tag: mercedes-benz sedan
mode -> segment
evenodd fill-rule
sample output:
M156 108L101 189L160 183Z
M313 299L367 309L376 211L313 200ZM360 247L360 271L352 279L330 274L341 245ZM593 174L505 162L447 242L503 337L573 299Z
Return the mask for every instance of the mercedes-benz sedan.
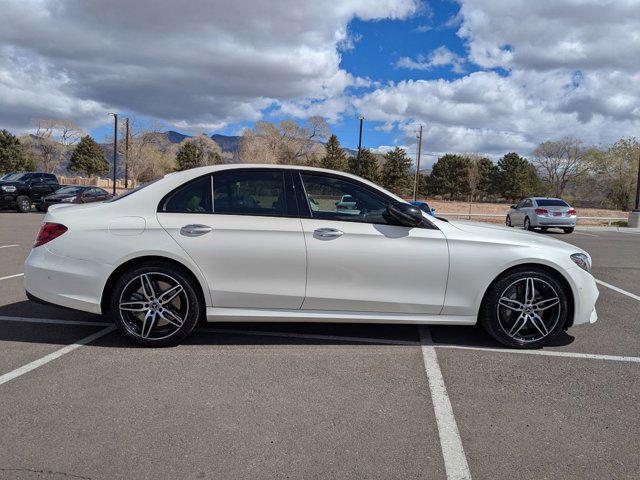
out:
M412 323L417 324L481 325L498 341L514 347L535 347L545 344L565 328L597 320L594 304L599 293L590 271L591 259L586 252L558 240L490 225L447 221L430 216L378 186L354 175L313 168L272 165L220 165L177 172L106 203L51 206L25 265L25 285L29 298L94 313L110 315L123 333L142 345L161 346L174 344L185 338L202 318L211 321ZM336 207L346 194L354 200L354 209L347 213Z

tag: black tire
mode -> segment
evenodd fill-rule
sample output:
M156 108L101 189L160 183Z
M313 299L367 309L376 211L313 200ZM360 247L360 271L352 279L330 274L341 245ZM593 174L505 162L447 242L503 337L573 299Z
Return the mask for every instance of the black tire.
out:
M159 261L147 263L126 272L117 280L112 291L110 301L110 314L120 331L139 345L153 347L162 347L173 346L179 343L191 333L197 324L204 308L189 274L183 269L168 263ZM121 297L129 304L151 305L149 299L140 292L133 293L136 297L130 296L129 292L136 288L142 291L140 284L136 284L143 274L150 278L152 287L162 293L161 285L166 278L167 285L171 285L170 279L183 288L178 299L171 302L174 319L177 315L182 322L180 326L167 322L166 317L159 318L160 312L151 313L151 308L158 308L168 315L165 309L168 305L149 307L145 311L123 312L120 307ZM147 338L143 338L145 328L144 324L146 316L145 312L153 315L150 328L147 334ZM179 309L173 310L173 302L179 302ZM154 277L162 280L154 280Z
M485 295L479 316L479 322L490 336L499 342L507 346L519 348L537 348L547 344L562 331L569 313L569 303L565 285L552 274L541 268L529 267L510 272L498 278L489 288ZM538 305L544 298L543 292L553 292L557 297L558 301L554 306L546 308L545 312L537 311L538 315L546 319L544 329L548 331L545 336L534 328L535 326L531 320L525 320L521 328L525 332L533 331L531 339L519 338L518 334L521 329L517 331L515 336L510 334L506 329L510 327L512 331L522 316L517 312L511 312L511 308L498 303L502 295L512 288L516 288L532 277L539 290ZM504 314L517 315L512 324L500 317ZM542 337L536 339L535 335Z
M36 207L37 211L44 213L47 212L48 208L44 205L40 204L37 204Z
M523 225L525 230L529 231L533 231L534 229L531 225L531 223L529 217L526 217Z
M540 227L540 229L543 233L544 232L548 231L548 227Z
M31 210L31 200L29 197L22 195L23 196L18 196L16 200L16 210L20 213L29 213Z
M573 233L574 229L573 227L568 227L570 228L563 228L563 230L565 234L569 234Z
M513 227L512 223L511 222L510 216L508 214L505 221L505 225L508 227Z

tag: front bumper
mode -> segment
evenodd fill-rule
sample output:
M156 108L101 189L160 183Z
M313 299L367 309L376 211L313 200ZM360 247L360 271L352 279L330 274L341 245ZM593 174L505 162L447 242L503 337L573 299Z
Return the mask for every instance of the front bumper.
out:
M576 325L588 323L595 323L598 318L595 306L599 293L595 279L591 274L583 270L580 267L576 266L570 269L572 288L574 299L574 313L572 325Z
M1 193L0 194L0 208L3 209L13 209L15 208L16 196L11 194Z

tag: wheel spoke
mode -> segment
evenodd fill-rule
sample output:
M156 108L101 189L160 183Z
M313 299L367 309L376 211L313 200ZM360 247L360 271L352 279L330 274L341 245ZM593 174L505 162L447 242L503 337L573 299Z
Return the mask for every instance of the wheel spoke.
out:
M560 301L558 297L552 297L554 298L545 299L540 301L533 305L533 308L537 311L542 311L552 307L560 303Z
M549 332L547 327L542 319L539 315L535 313L531 313L530 318L531 318L531 322L533 325L538 331L542 336L546 336Z
M120 311L121 310L135 312L143 312L147 310L146 303L142 301L132 301L130 302L124 302L119 304Z
M535 298L535 292L534 279L530 277L529 276L526 280L525 293L525 302L523 303L529 303L529 304L533 303L533 302Z
M520 302L516 300L506 297L501 297L498 302L499 304L500 305L511 310L516 311L522 311L523 309L523 304Z
M158 298L159 303L162 305L169 303L178 295L185 289L179 284L161 294Z
M151 280L147 274L142 274L140 277L141 281L142 291L144 295L147 299L150 299L155 297L155 292Z
M527 322L529 317L523 313L516 319L516 320L512 326L510 332L509 330L509 335L513 337L514 336L525 326Z
M165 309L161 310L160 313L161 318L173 325L177 327L181 327L183 323L183 320L177 315L170 310L165 308Z
M148 311L145 316L142 326L141 331L141 337L147 339L156 322L156 316L155 312Z

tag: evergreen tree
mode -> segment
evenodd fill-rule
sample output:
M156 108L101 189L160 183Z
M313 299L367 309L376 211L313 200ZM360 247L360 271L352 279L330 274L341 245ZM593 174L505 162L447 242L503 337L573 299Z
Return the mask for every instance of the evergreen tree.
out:
M452 154L446 154L438 159L433 166L432 171L427 181L427 189L431 195L439 195L446 198L453 199L465 199L469 194L469 176L470 160L463 156Z
M72 154L67 168L71 171L79 173L83 173L90 177L94 175L104 175L108 173L110 169L110 165L105 158L103 148L90 136L86 134L75 147Z
M534 195L542 190L542 185L536 169L533 165L524 158L519 156L517 153L512 152L503 156L498 163L498 189L500 194L504 197L510 200L515 200L524 197Z
M384 155L385 163L382 170L381 185L388 190L398 195L405 195L412 191L412 176L410 171L412 163L404 149L398 147Z
M28 155L18 138L3 128L0 132L0 174L4 173L24 171L32 171L36 169L35 163L32 157Z
M479 180L477 194L481 197L489 197L493 195L497 192L498 182L498 168L490 159L485 157L478 160Z
M328 140L325 146L325 155L321 160L320 164L322 168L341 171L345 171L347 168L347 164L346 155L344 151L341 147L337 137L334 133Z
M176 161L178 166L177 170L185 170L198 167L200 166L198 151L197 147L194 143L190 142L185 142L178 151L176 155Z
M360 176L374 183L378 182L380 174L379 169L378 162L374 154L367 148L361 150L360 165ZM350 157L348 160L348 168L349 172L355 174L356 170L356 157Z

